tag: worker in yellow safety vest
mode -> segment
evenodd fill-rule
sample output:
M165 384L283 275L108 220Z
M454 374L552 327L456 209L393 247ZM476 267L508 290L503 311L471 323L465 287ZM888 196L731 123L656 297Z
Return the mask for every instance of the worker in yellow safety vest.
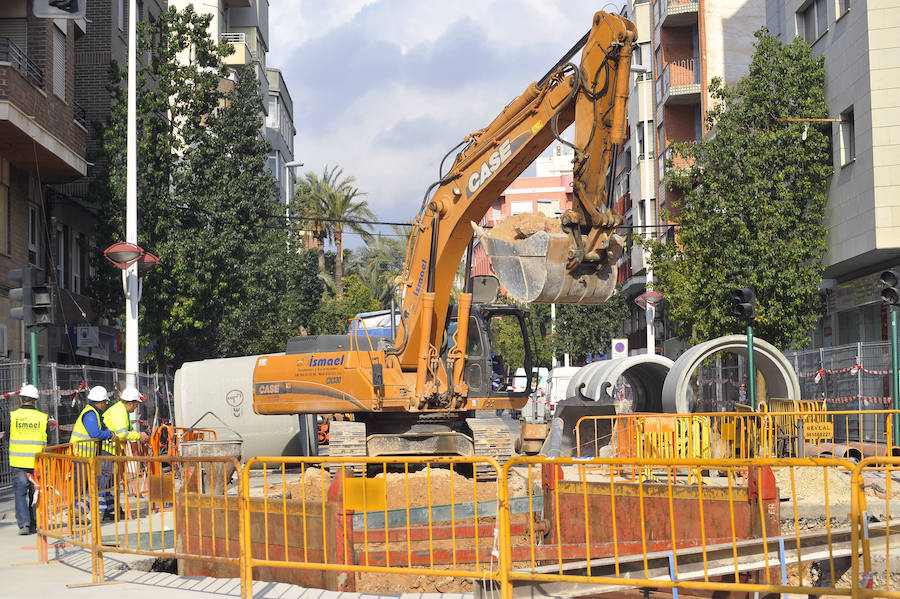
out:
M13 477L16 519L20 535L33 534L37 528L33 506L34 500L34 490L30 477L34 471L36 454L43 450L47 443L48 433L57 424L47 414L38 410L35 405L39 395L38 388L26 383L19 392L20 400L20 407L10 413L9 440L9 463Z
M80 414L74 426L70 440L73 445L72 452L75 456L86 457L92 457L97 455L99 442L116 440L116 434L109 430L102 421L101 414L105 409L108 401L108 393L104 386L93 386L87 394L87 404ZM76 463L75 468L76 478L76 486L80 491L81 496L86 499L90 496L86 491L86 466L81 463ZM81 512L78 516L83 522L88 523L87 513L90 507L82 502ZM98 477L99 488L104 488L104 473L101 472ZM102 498L98 498L99 507L104 508Z
M114 432L120 441L135 441L146 442L149 438L147 433L134 430L130 415L145 399L135 387L128 387L121 393L121 400L113 404L104 411L102 416L103 422L110 431ZM103 443L103 451L111 455L118 454L116 442L108 441Z
M120 401L113 404L104 411L102 417L104 425L117 436L119 441L139 441L143 443L149 441L149 435L145 432L139 432L134 430L130 415L145 400L137 389L129 386L121 394ZM106 508L103 513L103 520L114 520L115 503L111 491L116 485L117 477L111 480L105 479L109 484L104 486L111 489L105 492L101 491L100 505ZM122 455L122 444L112 441L107 441L102 444L103 453L110 455ZM108 468L110 474L109 462L104 462L104 467Z

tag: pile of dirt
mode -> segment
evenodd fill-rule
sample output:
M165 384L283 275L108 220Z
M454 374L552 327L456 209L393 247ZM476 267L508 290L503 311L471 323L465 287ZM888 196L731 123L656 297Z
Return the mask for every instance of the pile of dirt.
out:
M453 503L462 503L474 501L477 487L477 501L495 500L498 496L497 481L478 481L476 485L473 479L454 469L432 467L408 473L399 472L378 473L369 480L385 481L387 509L403 509L407 507L425 507L429 505L429 488L431 506ZM301 478L299 474L288 475L285 482L288 499L318 502L328 490L332 480L331 474L326 470L313 467L305 468ZM510 472L510 497L527 496L527 480L515 472ZM269 478L266 492L270 497L282 494L282 481L279 475Z
M548 217L540 213L522 213L505 218L487 232L487 236L507 241L515 241L525 239L540 231L545 231L550 234L562 234L563 232L559 219Z
M809 503L821 504L826 501L832 506L849 507L851 502L851 476L849 471L838 470L828 467L823 467L811 467L779 468L772 468L781 499L800 504ZM793 469L793 492L791 484L791 473ZM827 475L827 497L825 487L826 481Z

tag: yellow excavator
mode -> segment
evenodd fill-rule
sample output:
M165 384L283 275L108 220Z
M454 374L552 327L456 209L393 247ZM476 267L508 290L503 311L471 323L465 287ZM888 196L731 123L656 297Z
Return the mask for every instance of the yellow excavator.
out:
M626 107L632 51L636 36L635 25L619 15L597 12L587 34L540 80L532 83L486 127L467 136L441 163L457 152L449 169L429 188L415 221L403 272L399 321L394 336L370 336L361 322L353 322L349 335L324 335L290 338L284 355L258 357L253 376L253 407L257 414L352 414L353 420L331 422L329 454L345 456L414 455L480 455L503 459L513 453L512 434L500 418L475 417L478 410L521 409L531 391L531 352L523 310L515 305L495 304L498 287L520 302L567 303L603 303L614 291L622 245L614 231L624 220L609 207L606 172L617 146L626 139ZM574 122L573 207L551 223L504 238L476 226L506 187ZM498 319L516 319L521 329L528 380L524 391L510 392L500 372L494 341ZM497 279L470 276L473 246L477 242L484 246ZM454 279L468 247L465 289L451 306ZM580 66L568 62L581 49Z

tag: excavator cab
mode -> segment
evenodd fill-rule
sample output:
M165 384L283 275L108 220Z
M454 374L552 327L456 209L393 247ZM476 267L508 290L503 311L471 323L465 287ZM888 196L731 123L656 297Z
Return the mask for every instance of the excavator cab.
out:
M507 305L473 303L470 309L464 379L467 385L470 397L518 398L530 396L533 384L532 375L528 375L524 390L513 391L512 374L515 370L508 356L504 356L498 345L496 337L500 327L510 320L514 322L521 334L521 347L515 348L515 353L522 356L524 369L528 373L532 372L532 350L527 333L524 310L515 306ZM442 355L447 363L447 357L453 346L457 327L457 305L451 307L445 339L450 339L449 344L442 348Z

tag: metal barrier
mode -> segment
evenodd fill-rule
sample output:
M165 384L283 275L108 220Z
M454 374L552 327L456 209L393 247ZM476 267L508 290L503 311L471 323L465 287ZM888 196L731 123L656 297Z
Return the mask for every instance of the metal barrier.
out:
M706 591L846 595L853 594L853 580L842 579L841 567L849 570L851 557L856 555L858 514L851 484L853 464L835 459L667 460L636 460L514 457L502 469L503 480L524 469L528 480L541 480L541 491L535 493L530 483L528 502L542 505L542 519L550 523L546 535L528 531L524 541L514 545L507 508L509 484L500 486L501 590L504 599L542 595L595 595L639 589ZM869 527L870 536L884 535L885 528ZM630 472L640 472L636 482Z
M856 491L855 498L858 503L857 510L860 516L859 539L861 551L854 555L851 572L852 579L859 581L858 597L877 597L900 598L900 566L897 562L900 555L900 534L891 535L892 526L896 530L900 512L900 457L873 457L862 460L856 467L853 474L853 487ZM873 529L879 532L883 530L883 534L874 534Z
M796 412L776 412L766 410L755 412L672 414L628 414L582 417L576 424L576 456L583 457L655 458L667 457L700 459L704 458L805 457L836 457L858 461L866 457L900 455L900 449L892 444L894 420L899 414L893 410L852 410L836 412L820 410L821 404L816 404L820 408Z
M152 455L160 456L165 455L174 456L179 455L178 447L181 442L208 440L217 440L217 434L215 430L183 427L168 425L160 425L153 433L150 440L151 451Z
M230 540L229 527L238 534L243 516L236 485L228 492L229 481L241 467L237 459L223 457L126 456L99 455L91 457L72 455L72 446L52 447L38 455L36 466L40 483L38 506L39 557L43 562L48 560L48 538L54 538L90 550L92 557L92 582L104 582L103 555L108 552L126 553L231 565L233 577L240 575L240 540ZM134 465L139 479L138 487L147 489L126 512L123 508L123 485L114 473L126 470L126 465ZM106 503L112 513L108 520L100 509L105 491L111 491ZM107 490L105 480L113 483Z
M391 573L401 580L403 575L486 579L499 580L496 540L498 462L490 458L467 457L315 458L251 458L242 472L241 493L246 497L243 542L243 579L247 581L246 597L252 597L253 568L266 580L266 569L297 568L293 582L307 586L325 586L334 590L354 590L354 582L371 591L374 574ZM494 470L490 482L480 474L485 469ZM369 473L367 478L354 478L353 473Z

